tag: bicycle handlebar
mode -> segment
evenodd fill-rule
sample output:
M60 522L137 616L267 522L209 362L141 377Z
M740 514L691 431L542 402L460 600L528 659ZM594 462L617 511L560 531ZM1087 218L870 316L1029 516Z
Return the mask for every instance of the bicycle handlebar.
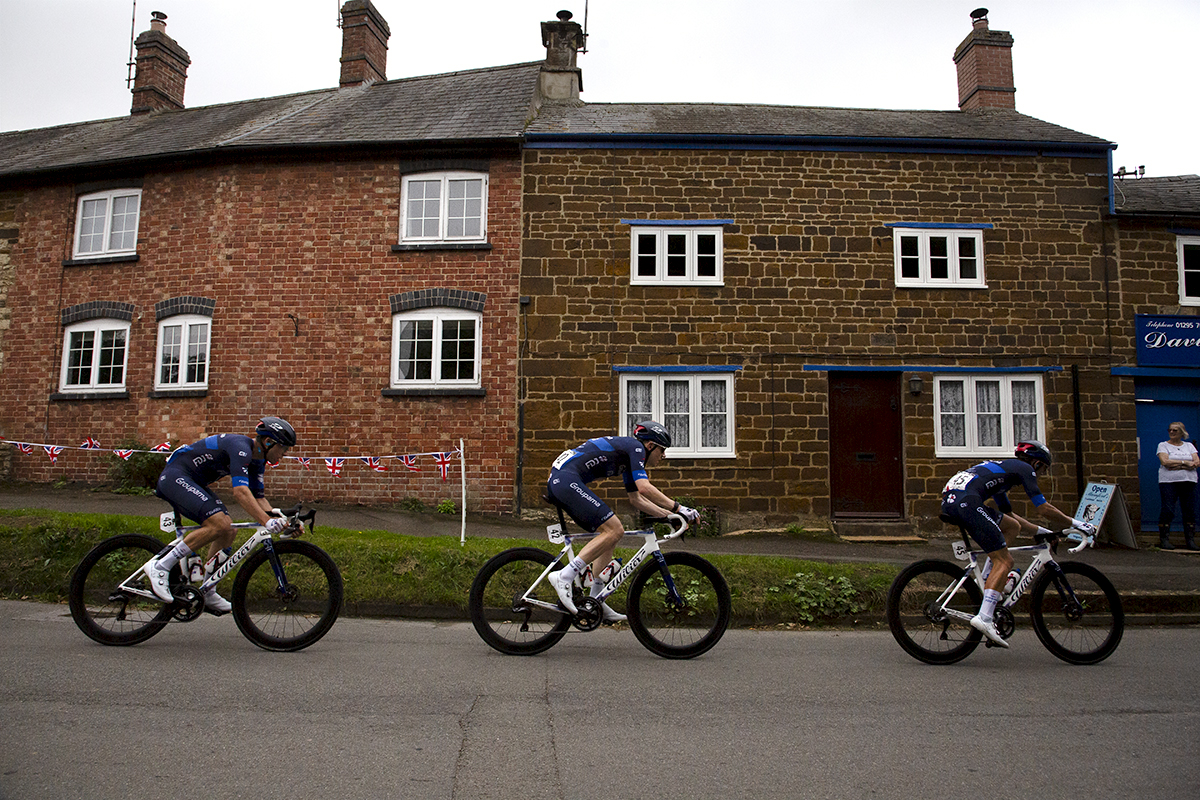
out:
M1086 535L1072 528L1059 532L1063 537L1071 541L1080 541L1079 545L1072 548L1068 548L1068 552L1074 554L1079 552L1089 547L1094 547L1094 536Z
M666 516L667 523L673 526L677 521L680 527L662 538L661 541L670 540L682 536L689 527L687 520L682 515L675 513L671 513Z

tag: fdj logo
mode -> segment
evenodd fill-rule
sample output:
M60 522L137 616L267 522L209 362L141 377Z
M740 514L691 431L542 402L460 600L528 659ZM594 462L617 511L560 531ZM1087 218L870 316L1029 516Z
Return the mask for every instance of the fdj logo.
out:
M209 461L213 460L213 454L205 454L192 459L192 463L197 467Z

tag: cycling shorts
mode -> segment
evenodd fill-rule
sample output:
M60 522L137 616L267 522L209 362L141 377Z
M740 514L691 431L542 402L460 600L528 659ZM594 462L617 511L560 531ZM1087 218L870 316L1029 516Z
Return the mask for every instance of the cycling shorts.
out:
M156 494L171 504L176 511L183 516L200 524L213 515L219 513L229 513L222 500L206 487L200 485L181 472L167 469L160 475L156 489Z
M593 533L606 521L614 515L613 511L591 491L579 476L572 473L552 470L547 486L547 492L580 527L589 533Z
M941 512L942 518L960 525L985 552L993 552L1007 547L1006 541L1000 527L1000 521L1004 515L998 510L985 504L980 496L972 494L949 493L944 496Z

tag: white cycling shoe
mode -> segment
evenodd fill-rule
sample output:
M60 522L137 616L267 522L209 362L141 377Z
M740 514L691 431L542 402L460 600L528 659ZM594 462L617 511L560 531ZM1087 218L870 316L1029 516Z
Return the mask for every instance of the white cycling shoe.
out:
M1001 636L996 627L994 621L984 621L981 616L977 614L970 621L971 626L982 633L992 642L997 645L1005 648L1009 648L1009 643Z
M560 571L551 572L547 576L547 580L555 590L561 604L567 611L573 615L577 614L577 609L573 601L573 581L562 580Z
M142 569L150 583L150 587L156 596L165 603L174 603L174 598L170 590L169 582L170 574L169 570L158 568L158 556L152 558L144 564Z
M610 625L627 621L627 616L616 611L603 602L600 604L602 615L602 622Z
M230 612L233 609L231 603L220 595L215 590L211 590L203 594L204 606L204 610L217 616L223 615Z

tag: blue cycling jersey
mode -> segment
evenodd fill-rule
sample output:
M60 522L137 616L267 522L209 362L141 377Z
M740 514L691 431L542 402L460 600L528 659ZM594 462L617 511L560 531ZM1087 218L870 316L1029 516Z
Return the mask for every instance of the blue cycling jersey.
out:
M1035 506L1039 506L1047 502L1038 486L1035 471L1027 462L1013 458L999 461L987 461L971 467L956 474L948 481L943 490L943 503L953 503L956 495L973 495L985 500L992 497L1002 512L1011 514L1012 508L1006 494L1008 490L1019 484L1023 487Z
M256 499L266 496L263 476L265 469L265 459L252 459L254 440L249 436L238 434L221 434L209 436L189 445L182 446L171 455L164 470L183 474L199 485L205 487L223 477L230 476L233 487L248 486Z
M571 474L579 479L585 485L601 478L622 475L627 492L637 492L636 481L649 478L645 468L646 452L642 442L635 438L610 436L588 440L575 448L563 452L552 465L552 470Z

